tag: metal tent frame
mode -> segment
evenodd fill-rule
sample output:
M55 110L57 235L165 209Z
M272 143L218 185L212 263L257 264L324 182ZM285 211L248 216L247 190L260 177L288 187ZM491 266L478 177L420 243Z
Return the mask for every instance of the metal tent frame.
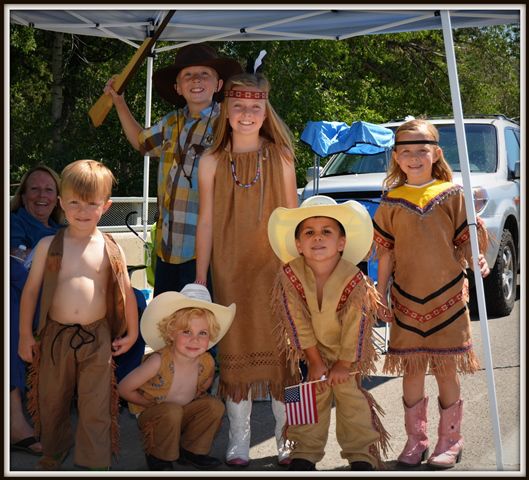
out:
M155 50L159 52L180 47L188 44L209 41L291 40L321 39L335 41L362 35L437 29L442 29L444 39L459 155L461 164L468 221L470 232L474 272L479 272L476 216L473 202L469 163L452 30L458 28L517 23L521 21L521 8L502 9L480 5L479 9L456 5L448 10L444 6L418 7L414 5L403 5L393 9L383 5L339 5L338 10L308 5L301 9L268 7L264 5L249 5L243 10L217 8L213 10L207 7L199 9L194 5L177 10L159 40L178 42L173 45ZM67 9L51 8L40 10L14 4L9 6L11 22L31 27L74 34L113 37L137 48L133 40L144 40L165 15L166 10L124 10L110 6L94 10L71 8ZM475 274L479 316L484 347L490 410L496 450L496 462L498 470L503 470L503 458L486 309L484 298L483 280L479 274ZM149 57L147 66L145 126L150 126L150 111L152 87L153 58ZM147 212L149 157L144 157L144 201L143 212L144 225L143 236L147 236Z

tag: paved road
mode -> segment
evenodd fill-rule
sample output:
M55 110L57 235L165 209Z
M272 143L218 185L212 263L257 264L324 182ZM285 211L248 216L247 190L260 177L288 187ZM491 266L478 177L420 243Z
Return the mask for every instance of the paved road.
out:
M503 452L503 471L511 476L521 476L525 471L525 452L521 457L520 442L520 405L523 400L523 411L525 415L525 393L520 391L520 383L525 386L525 370L520 370L520 308L519 300L510 316L496 319L489 319L488 323L494 369L494 376ZM463 432L465 439L465 447L461 463L450 471L473 472L483 472L484 476L497 474L496 453L489 407L486 370L482 370L475 374L462 377L462 396L464 400ZM392 452L386 462L386 476L401 476L403 472L397 472L396 458L405 444L405 436L401 398L401 379L397 377L377 375L365 384L385 411L384 425L391 435ZM225 476L228 470L238 476L246 472L260 471L265 475L284 472L284 468L277 465L271 408L269 402L254 402L252 421L251 465L238 474L224 464L216 471ZM122 450L119 460L113 464L112 471L147 471L135 418L123 410L120 417ZM320 471L347 471L347 462L339 456L340 449L335 438L335 418L333 409L331 428L325 456L317 466ZM38 458L22 453L5 453L4 472L33 471ZM438 415L435 399L437 392L434 377L427 376L426 387L430 399L428 432L435 443ZM212 455L223 458L227 441L227 419L225 418L212 450ZM485 365L480 324L478 318L472 321L474 343L483 365ZM73 455L70 454L63 466L63 470L80 471L73 464ZM423 475L427 467L422 466L408 471ZM175 465L177 471L195 470L191 467ZM523 430L522 445L525 446L525 430ZM383 363L383 355L378 365Z

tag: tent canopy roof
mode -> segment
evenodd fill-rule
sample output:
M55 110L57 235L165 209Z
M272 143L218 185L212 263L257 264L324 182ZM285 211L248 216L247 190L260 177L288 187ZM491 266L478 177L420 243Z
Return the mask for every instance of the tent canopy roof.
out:
M391 33L436 29L442 29L440 17L436 6L420 8L401 6L397 9L379 9L375 6L342 6L338 9L268 9L264 6L249 6L245 10L226 9L178 9L162 34L160 40L187 43L206 41L282 40L316 39L339 40L361 35ZM143 41L152 29L165 15L168 10L150 10L102 9L96 10L69 8L53 9L19 9L13 4L14 9L10 10L10 19L12 23L48 30L83 35L120 38L125 41ZM477 9L458 6L450 12L452 28L472 27L516 23L520 22L520 10Z

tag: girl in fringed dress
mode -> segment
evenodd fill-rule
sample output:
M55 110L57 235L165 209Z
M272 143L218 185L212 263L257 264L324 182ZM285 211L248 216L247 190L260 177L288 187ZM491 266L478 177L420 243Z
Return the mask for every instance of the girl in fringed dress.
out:
M289 131L273 109L268 99L270 84L261 74L242 74L231 77L226 84L226 98L221 107L217 132L211 149L202 157L199 167L199 215L197 227L197 283L205 284L210 258L215 302L223 305L236 304L237 312L232 326L226 336L219 342L217 358L220 366L219 395L226 400L226 409L230 425L226 462L230 467L246 467L249 463L251 399L265 398L269 393L276 424L275 431L278 450L278 463L289 463L289 451L280 436L287 417L283 400L285 386L295 383L286 365L286 358L278 350L272 333L273 319L269 296L279 264L268 242L267 235L268 217L277 206L297 207L297 197L292 140Z
M378 259L378 289L384 305L379 308L379 318L392 323L388 350L383 371L403 375L403 398L407 442L397 461L403 466L417 466L428 457L427 418L428 400L424 388L427 369L436 377L439 391L438 401L440 414L437 444L427 463L435 468L450 468L460 461L463 445L463 438L460 432L463 402L460 396L460 385L458 373L474 373L479 367L478 360L473 350L469 312L467 307L468 295L467 266L472 265L470 239L462 187L451 183L452 173L439 145L439 133L435 126L424 120L412 120L401 125L396 132L394 149L388 174L383 185L389 190L384 193L374 218L375 232L374 236ZM490 272L483 254L489 240L483 221L477 218L480 253L478 261L483 278ZM392 311L388 308L386 295L391 274L393 278L391 289Z

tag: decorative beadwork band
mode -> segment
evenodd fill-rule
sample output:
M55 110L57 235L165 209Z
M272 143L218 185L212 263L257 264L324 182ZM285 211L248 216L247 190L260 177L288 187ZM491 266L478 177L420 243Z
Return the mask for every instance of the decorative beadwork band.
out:
M266 100L268 97L268 92L260 91L236 90L232 90L225 91L225 96L228 97L245 99Z

